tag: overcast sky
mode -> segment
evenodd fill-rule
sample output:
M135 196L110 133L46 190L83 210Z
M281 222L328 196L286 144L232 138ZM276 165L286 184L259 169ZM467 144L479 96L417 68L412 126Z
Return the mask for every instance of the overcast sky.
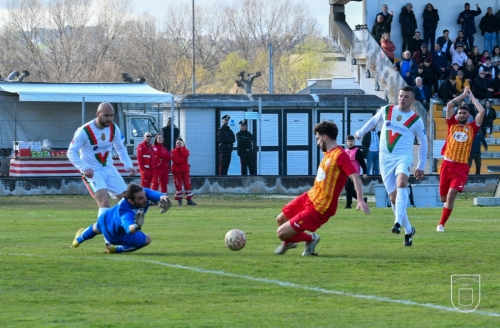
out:
M182 2L191 4L193 0L132 0L135 12L138 13L147 12L151 14L160 16L165 12L169 5ZM312 14L317 18L318 24L323 35L328 35L328 30L329 22L328 24L330 6L329 4L329 0L306 0L306 2L310 8ZM351 27L361 23L361 18L358 16L361 11L361 6L359 2L351 2L346 7L346 12L347 20ZM199 3L200 4L212 3L215 5L224 1L225 0L195 0L195 4ZM8 0L0 0L0 15L4 13ZM293 2L304 2L304 0L290 0Z

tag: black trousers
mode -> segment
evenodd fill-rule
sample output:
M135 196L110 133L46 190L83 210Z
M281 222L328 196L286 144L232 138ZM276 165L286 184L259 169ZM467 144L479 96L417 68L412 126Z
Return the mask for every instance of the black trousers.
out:
M357 194L355 190L353 181L349 178L347 178L346 185L345 184L346 198L346 206L351 206L353 198L356 199L357 199Z
M219 158L219 172L218 170L219 175L227 175L229 166L231 161L232 148L222 148L220 149Z
M254 159L251 153L247 156L240 156L241 175L248 175L248 174L252 175L256 175L256 167L254 163Z
M479 175L480 175L481 165L481 153L471 153L468 160L469 169L471 168L473 160L475 163L476 173L474 174Z

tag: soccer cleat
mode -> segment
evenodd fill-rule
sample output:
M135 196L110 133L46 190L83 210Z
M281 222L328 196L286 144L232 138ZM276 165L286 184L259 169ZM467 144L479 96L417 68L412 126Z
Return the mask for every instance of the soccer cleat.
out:
M315 233L312 233L313 241L305 243L304 252L303 250L302 256L319 255L316 253L314 253L316 247L320 240L320 236Z
M104 252L109 254L110 253L116 253L116 246L115 246L111 244L106 244L106 247Z
M297 247L298 245L298 243L287 243L283 242L275 249L274 253L278 255L281 255L285 253L288 249L292 249Z
M85 228L80 228L77 232L75 238L72 243L72 245L74 248L79 247L80 243L77 240L77 238L81 236L81 234L87 229Z
M439 232L444 232L445 230L444 231L444 226L441 224L440 223L437 227L436 231Z
M178 205L181 206L182 204L182 200L178 200Z
M412 237L415 235L416 231L414 227L412 227L412 232L409 234L405 234L405 237L404 246L412 246Z
M197 203L196 203L192 200L188 200L187 203L187 205L197 205Z
M367 203L367 197L365 197L363 198L365 203Z
M400 224L396 222L392 228L391 227L391 232L394 233L399 234L401 230L401 226Z
M343 208L347 209L351 209L352 207L347 205Z

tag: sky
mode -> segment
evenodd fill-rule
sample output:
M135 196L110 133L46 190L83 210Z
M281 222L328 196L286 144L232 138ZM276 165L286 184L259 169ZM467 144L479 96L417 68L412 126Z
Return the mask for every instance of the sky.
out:
M143 12L160 16L165 12L169 5L177 3L185 3L192 4L192 0L132 0L135 13L139 14ZM317 18L318 25L321 31L322 35L328 35L329 17L330 7L329 0L289 0L293 2L306 2L310 8L311 13ZM361 13L361 4L358 2L351 2L346 7L346 14L348 23L352 27L357 24L362 23L358 13ZM207 3L211 3L215 5L222 2L222 0L195 0L195 5L198 3L203 3L204 7ZM0 22L5 11L8 0L0 0Z

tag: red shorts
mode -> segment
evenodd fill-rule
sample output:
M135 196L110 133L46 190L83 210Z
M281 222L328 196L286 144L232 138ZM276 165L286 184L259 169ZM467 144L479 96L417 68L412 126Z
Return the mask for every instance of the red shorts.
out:
M446 196L450 188L455 189L462 193L468 178L469 167L467 163L462 163L452 162L444 160L441 167L440 174L440 196Z
M317 211L314 207L314 205L309 198L306 192L301 195L297 197L283 207L282 211L286 217L291 219L289 221L293 229L298 232L307 230L313 232L314 232L324 224L328 221L329 217L322 214Z

